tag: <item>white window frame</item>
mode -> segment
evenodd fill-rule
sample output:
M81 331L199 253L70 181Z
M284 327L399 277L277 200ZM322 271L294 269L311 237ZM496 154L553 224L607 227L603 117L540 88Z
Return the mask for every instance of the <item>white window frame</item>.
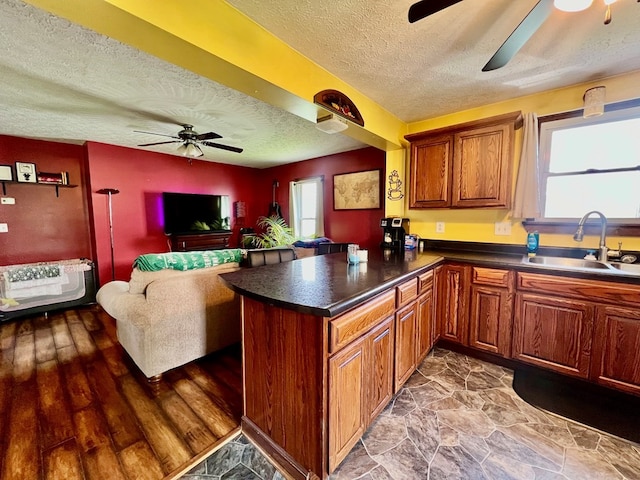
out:
M325 232L324 227L324 176L317 176L303 179L298 179L290 182L290 190L291 222L295 238L302 238L302 222L303 218L300 217L301 207L301 188L304 184L315 183L317 192L315 216L310 218L315 219L315 233L311 236L305 238L323 237Z

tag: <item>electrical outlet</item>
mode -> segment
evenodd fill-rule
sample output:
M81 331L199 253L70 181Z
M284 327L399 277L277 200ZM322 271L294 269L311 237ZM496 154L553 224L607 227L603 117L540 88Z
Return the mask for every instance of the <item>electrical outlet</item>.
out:
M444 233L445 231L445 223L443 222L436 222L436 233Z
M15 204L15 198L11 197L4 197L0 198L0 204L4 204L8 205L11 204L11 205Z
M509 222L496 222L495 225L495 235L500 236L506 236L511 235L511 223Z
M8 231L8 224L6 223L0 223L0 233L7 233Z

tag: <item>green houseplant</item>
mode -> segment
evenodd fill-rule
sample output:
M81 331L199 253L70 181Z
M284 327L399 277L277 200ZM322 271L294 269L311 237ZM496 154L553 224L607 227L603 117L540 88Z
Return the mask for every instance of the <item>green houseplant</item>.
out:
M262 228L264 232L251 238L252 244L259 248L270 248L289 245L293 244L296 241L292 228L288 226L284 219L280 217L272 216L267 217L263 216L258 219L257 225Z

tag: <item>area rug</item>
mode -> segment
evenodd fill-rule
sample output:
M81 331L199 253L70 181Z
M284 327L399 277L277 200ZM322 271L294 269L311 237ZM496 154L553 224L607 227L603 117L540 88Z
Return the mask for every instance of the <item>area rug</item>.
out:
M536 371L525 369L516 369L514 373L513 388L521 398L532 405L542 409L568 418L602 431L640 444L640 397L616 391L563 376L550 372Z

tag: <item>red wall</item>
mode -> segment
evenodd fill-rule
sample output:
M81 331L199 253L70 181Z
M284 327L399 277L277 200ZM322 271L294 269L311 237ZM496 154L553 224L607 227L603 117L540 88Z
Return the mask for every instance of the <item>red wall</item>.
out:
M78 186L74 188L61 188L56 199L55 187L42 185L11 183L5 185L6 193L3 197L15 198L15 205L0 204L0 223L8 223L8 233L0 233L0 265L4 265L58 260L84 257L91 258L91 237L89 227L89 211L86 199L83 167L85 156L84 146L35 140L0 135L0 164L15 166L16 161L34 163L37 171L48 172L69 171L70 183Z
M264 170L263 179L272 182L277 179L280 186L277 190L276 199L282 209L283 217L289 221L289 181L324 175L324 197L325 235L336 242L347 242L358 243L361 248L377 249L382 239L382 231L379 225L380 219L384 217L384 196L381 190L381 208L368 210L345 210L337 211L333 209L333 175L376 169L381 169L381 185L384 185L385 165L385 152L372 147L285 165Z
M111 280L110 236L108 218L108 196L95 193L102 188L116 188L120 193L112 196L115 268L116 279L129 280L132 263L139 254L169 251L166 237L163 232L162 215L162 191L229 195L232 203L240 200L247 202L247 225L253 225L261 212L256 194L260 170L196 160L189 164L187 158L90 142L87 144L97 259L101 284ZM235 235L231 238L231 245L236 247L238 226L234 215L231 217Z

